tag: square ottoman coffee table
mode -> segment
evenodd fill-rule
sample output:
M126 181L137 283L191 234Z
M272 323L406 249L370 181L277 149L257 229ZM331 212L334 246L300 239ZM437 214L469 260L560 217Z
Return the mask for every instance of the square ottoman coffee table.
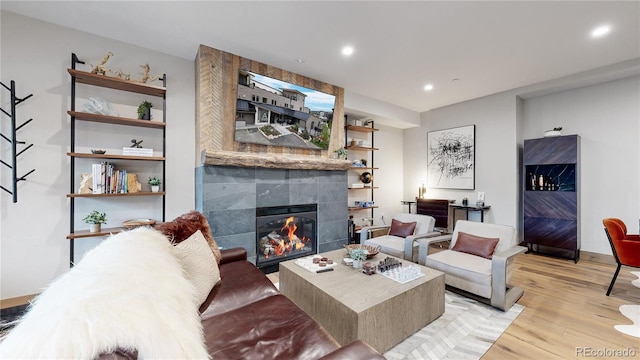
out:
M444 273L416 264L402 260L404 266L415 265L425 275L405 283L398 282L380 274L366 275L359 269L355 269L341 263L347 251L343 249L320 254L337 263L332 271L318 273L312 272L296 264L296 259L280 263L279 270L279 284L281 292L299 306L325 328L340 344L345 345L356 339L364 340L382 354L437 318L444 313L444 294L445 290ZM374 258L367 261L377 263L389 255L380 253Z

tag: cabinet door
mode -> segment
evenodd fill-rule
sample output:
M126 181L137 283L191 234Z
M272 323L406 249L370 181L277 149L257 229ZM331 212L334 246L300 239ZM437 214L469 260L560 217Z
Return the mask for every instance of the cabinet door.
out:
M541 191L525 191L524 198L524 241L528 243L573 250L577 248L577 192Z

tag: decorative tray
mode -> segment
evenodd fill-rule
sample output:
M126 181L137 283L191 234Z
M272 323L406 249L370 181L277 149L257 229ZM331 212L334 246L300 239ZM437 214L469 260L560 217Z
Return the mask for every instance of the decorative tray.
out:
M321 270L335 267L337 264L336 262L328 263L324 266L322 266L318 263L314 263L313 260L315 258L322 259L323 257L319 255L315 255L311 256L297 259L294 263L308 271L316 273L319 270Z
M378 254L380 250L380 246L375 246L360 244L350 244L344 246L347 251L347 257L350 250L360 248L364 249L368 251L367 259L370 259L374 257Z
M142 218L140 219L135 219L127 220L122 223L123 226L128 229L131 229L142 226L152 225L156 224L156 221L152 219Z

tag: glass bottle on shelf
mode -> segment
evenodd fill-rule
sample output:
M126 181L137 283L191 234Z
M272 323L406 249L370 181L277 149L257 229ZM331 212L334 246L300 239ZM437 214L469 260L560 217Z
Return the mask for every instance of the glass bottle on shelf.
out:
M539 176L538 183L538 189L541 190L545 190L544 185L545 180L543 175L542 174Z
M536 175L530 173L529 190L536 190Z

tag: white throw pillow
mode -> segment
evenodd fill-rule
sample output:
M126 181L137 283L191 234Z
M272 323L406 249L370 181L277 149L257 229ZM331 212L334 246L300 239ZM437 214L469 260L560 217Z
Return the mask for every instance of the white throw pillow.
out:
M216 259L209 245L200 230L198 230L185 240L175 245L175 252L182 265L186 277L193 285L196 289L197 297L195 300L198 307L205 301L212 288L220 281L221 277Z

